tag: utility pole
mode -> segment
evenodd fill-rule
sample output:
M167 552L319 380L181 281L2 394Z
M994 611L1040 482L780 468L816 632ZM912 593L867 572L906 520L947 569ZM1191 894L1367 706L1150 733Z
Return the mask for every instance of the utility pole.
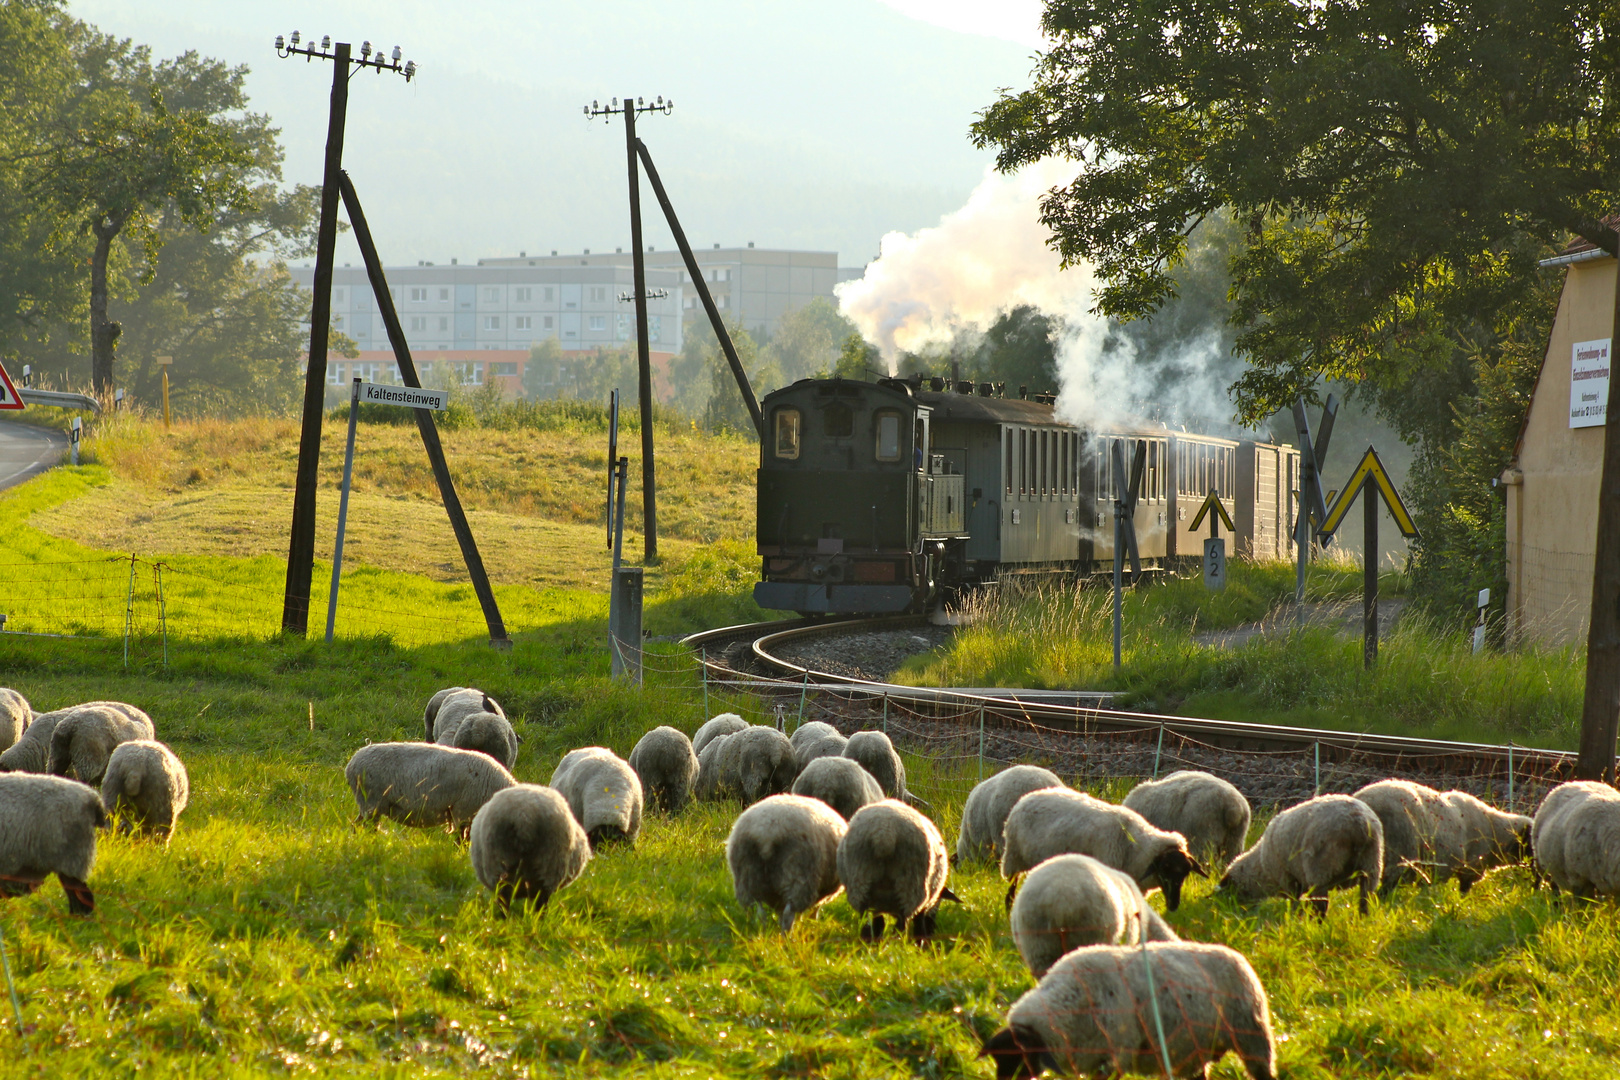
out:
M671 112L673 105L659 96L651 106L643 100L626 96L621 109L617 98L604 110L594 101L583 110L587 117L610 117L612 113L622 111L625 127L635 306L641 427L644 524L644 564L653 565L658 561L657 542L656 497L653 420L653 395L648 334L647 298L639 196L639 169L635 123L637 114L644 112Z
M1576 779L1616 783L1617 732L1620 728L1620 437L1606 402L1604 448L1599 493L1593 581L1589 619L1587 665ZM1611 370L1615 345L1620 343L1620 264L1616 269L1615 303L1609 353Z
M281 59L303 54L310 63L315 57L334 62L314 279L310 338L284 599L282 630L303 636L307 629L312 584L319 452L325 392L332 282L350 66L395 71L410 81L416 72L415 61L400 65L401 49L395 45L390 64L379 49L373 57L370 41L362 43L360 60L353 59L351 43L340 42L333 48L329 35L323 36L319 49L312 44L300 47L300 32L294 31L288 40L278 35L274 44Z

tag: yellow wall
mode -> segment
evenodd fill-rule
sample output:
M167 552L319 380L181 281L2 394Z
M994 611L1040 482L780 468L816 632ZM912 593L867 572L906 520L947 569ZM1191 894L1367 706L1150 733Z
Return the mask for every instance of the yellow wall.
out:
M1502 475L1507 488L1508 630L1512 637L1547 644L1577 643L1585 639L1591 595L1598 499L1605 427L1569 428L1569 405L1572 346L1576 343L1612 336L1616 264L1613 258L1570 264L1545 360L1535 389L1517 458Z

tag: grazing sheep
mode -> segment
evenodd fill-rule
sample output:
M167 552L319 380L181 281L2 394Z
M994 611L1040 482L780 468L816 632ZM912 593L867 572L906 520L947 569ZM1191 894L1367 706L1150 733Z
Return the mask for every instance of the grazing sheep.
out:
M736 732L720 734L708 740L701 751L697 751L699 771L694 790L696 799L707 801L726 798L728 794L721 785L720 761L720 751L726 741L730 739Z
M1532 840L1536 861L1556 892L1562 889L1582 898L1620 895L1620 793L1606 784L1580 780L1559 785L1546 796L1533 819Z
M1384 861L1380 893L1385 896L1398 884L1416 879L1437 884L1455 876L1464 895L1490 869L1522 861L1528 848L1531 819L1498 811L1463 791L1443 792L1412 782L1392 779L1369 784L1352 796L1368 805L1379 818L1384 838Z
M1006 900L1010 907L1016 893L1018 876L1057 854L1087 854L1131 877L1144 892L1155 887L1162 889L1168 911L1178 908L1183 884L1189 873L1206 874L1203 868L1189 852L1182 834L1160 830L1134 811L1067 788L1034 791L1020 799L1009 814L1005 825L1001 872L1011 883Z
M644 734L632 750L627 762L639 777L647 802L669 813L679 812L691 800L700 765L690 741L684 733L672 727L660 726Z
M1384 863L1384 835L1378 816L1365 803L1344 794L1319 796L1279 813L1269 824L1258 843L1231 863L1220 885L1248 898L1280 895L1298 899L1308 894L1319 917L1327 915L1330 890L1354 884L1360 888L1359 910L1366 915L1370 893L1382 879Z
M0 775L0 896L23 896L37 890L49 874L55 873L67 896L68 909L71 914L86 915L94 912L94 897L86 882L95 860L96 831L109 823L99 793L89 786L60 777L23 774Z
M1464 836L1463 863L1456 871L1460 891L1464 894L1489 871L1497 868L1527 863L1531 856L1531 834L1533 823L1531 818L1492 807L1467 792L1447 791L1441 797L1460 817Z
M842 756L855 760L878 782L886 797L893 799L903 799L906 794L906 780L904 764L887 735L879 731L860 731L850 736L844 748Z
M1251 808L1243 794L1231 783L1205 772L1183 770L1172 773L1159 780L1140 783L1123 800L1124 806L1137 812L1157 828L1182 833L1191 852L1206 863L1231 861L1244 850L1251 821Z
M935 914L942 899L957 899L946 886L949 864L947 849L933 821L899 800L886 799L862 808L853 817L837 851L837 869L851 907L858 912L874 912L869 925L861 931L863 940L878 941L884 932L884 913L892 916L920 942L933 935Z
M692 743L694 753L701 757L705 747L713 739L738 732L749 726L738 714L728 712L719 714L704 723L693 736Z
M120 709L111 703L81 705L57 722L51 734L49 773L65 777L71 770L75 779L97 788L104 778L111 754L119 744L136 740L149 740L155 737L152 721L144 713L127 706Z
M841 890L838 866L839 845L846 833L845 821L819 800L792 795L773 795L750 806L737 818L725 845L736 898L745 908L759 903L777 912L782 933L789 932L796 916L812 911Z
M455 726L461 718L470 713L490 712L504 718L505 714L498 702L479 689L466 687L450 687L439 691L431 697L424 711L425 742L437 742L436 733L442 722Z
M600 747L588 747L571 751L558 763L549 785L565 798L574 817L585 831L593 851L603 842L625 840L633 844L640 831L643 807L643 789L636 772L610 750Z
M789 738L772 727L754 725L725 737L717 748L715 762L716 778L713 798L739 798L747 805L771 795L788 792L797 776L797 764Z
M856 761L838 756L828 756L814 759L801 771L792 788L793 794L819 800L829 806L846 822L864 806L881 801L884 796L879 784Z
M470 857L478 881L494 893L503 912L515 900L543 907L557 890L577 879L592 856L589 840L571 812L565 798L552 788L524 783L501 789L478 811L471 825Z
M1099 945L1075 950L1058 961L1036 987L1022 995L1009 1010L1007 1024L985 1043L980 1055L995 1058L998 1080L1038 1077L1046 1068L1063 1075L1117 1076L1123 1073L1163 1075L1165 1054L1176 1077L1201 1077L1229 1051L1237 1055L1252 1080L1274 1080L1275 1048L1266 992L1244 955L1224 946L1186 942L1165 942L1142 945ZM1162 1016L1163 1042L1154 1019Z
M1096 944L1134 944L1140 941L1175 941L1180 939L1146 901L1136 883L1129 876L1086 855L1066 854L1046 860L1030 872L1012 907L1010 922L1015 945L1032 974L1039 980L1058 959L1075 948Z
M447 699L439 711L434 725L435 737L433 741L440 745L485 753L509 770L514 766L520 740L496 703L481 692L468 690ZM470 694L481 694L477 702L471 701Z
M1003 845L1003 833L1007 817L1016 803L1025 795L1033 791L1063 786L1061 780L1050 770L1030 765L1014 765L981 781L972 789L963 808L960 834L956 853L959 861L999 859Z
M507 769L485 754L427 743L398 742L370 744L353 754L344 771L359 810L356 825L384 817L408 826L423 828L447 824L465 838L477 811L496 793L516 783Z
M0 755L0 771L46 773L50 771L52 740L56 727L62 720L84 708L99 707L110 709L133 721L143 721L148 727L146 737L152 737L150 718L142 711L124 703L104 701L94 701L33 715L20 739Z
M167 842L171 836L178 817L189 802L189 778L183 763L167 746L154 740L136 740L120 744L111 754L101 788L103 805L109 813L119 815L125 831L149 831Z
M798 769L802 772L811 761L824 757L842 756L848 740L829 723L813 721L797 727L790 738L795 754Z
M0 688L0 752L5 751L21 739L33 714L29 703L21 693L8 688Z

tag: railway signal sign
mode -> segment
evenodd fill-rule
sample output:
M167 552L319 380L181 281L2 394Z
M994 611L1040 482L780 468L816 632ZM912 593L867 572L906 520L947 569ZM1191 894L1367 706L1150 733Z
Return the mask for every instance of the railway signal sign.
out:
M1403 536L1409 539L1418 538L1418 531L1374 449L1370 445L1349 481L1340 492L1322 521L1318 535L1325 538L1337 530L1358 494L1362 497L1365 516L1364 549L1364 663L1370 670L1376 663L1378 639L1377 616L1378 582L1378 526L1377 499L1382 497Z
M2 366L0 366L0 410L21 410L25 408L25 404L15 386Z
M1297 558L1296 595L1295 599L1297 616L1303 622L1306 572L1310 556L1311 520L1323 521L1327 518L1326 501L1322 495L1321 475L1338 408L1338 399L1330 393L1324 403L1322 417L1313 440L1303 396L1297 397L1293 407L1293 413L1300 454L1299 510L1294 525Z
M1229 531L1235 533L1236 529L1221 500L1218 490L1212 490L1191 523L1190 530L1196 530L1208 514L1210 519L1210 535L1204 542L1203 576L1206 587L1213 592L1223 590L1226 583L1226 542L1220 536L1220 526L1223 521Z
M1134 585L1141 576L1140 558L1134 522L1134 516L1143 478L1147 453L1146 440L1137 440L1128 475L1126 470L1124 440L1116 439L1111 447L1115 493L1114 503L1115 525L1113 563L1114 608L1113 613L1114 667L1117 672L1121 664L1123 562L1128 549L1132 567L1131 581Z

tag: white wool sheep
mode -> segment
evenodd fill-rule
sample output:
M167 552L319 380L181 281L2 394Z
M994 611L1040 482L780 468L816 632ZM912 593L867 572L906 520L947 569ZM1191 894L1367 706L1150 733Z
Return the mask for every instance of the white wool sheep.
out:
M1368 805L1380 820L1384 841L1381 894L1406 881L1442 882L1456 876L1463 894L1490 869L1522 861L1528 849L1531 820L1523 816L1504 813L1461 791L1443 792L1412 782L1392 779L1369 784L1352 796Z
M1138 886L1129 876L1086 855L1065 854L1046 860L1029 873L1010 911L1010 925L1015 944L1026 965L1038 980L1060 957L1076 948L1096 944L1134 944L1140 941L1174 941L1180 939L1146 901Z
M435 735L433 741L440 745L485 753L509 770L514 766L520 740L494 700L476 690L464 690L448 697L442 705L433 724ZM481 695L475 702L470 695Z
M30 705L24 696L16 690L0 687L0 752L7 750L21 738L33 715Z
M1366 915L1370 894L1382 879L1384 860L1384 836L1379 818L1366 804L1348 795L1322 795L1290 808L1274 817L1257 843L1231 863L1220 884L1249 899L1282 895L1296 900L1308 894L1319 917L1328 912L1330 890L1355 884L1359 889L1359 910Z
M727 798L727 792L722 788L720 769L720 751L725 743L736 733L732 732L719 734L707 740L701 751L696 751L699 762L699 772L694 788L694 794L697 799L706 801Z
M643 789L636 772L608 748L587 747L569 751L557 765L549 785L564 797L576 819L585 831L593 851L604 842L624 840L633 844L639 834L643 810Z
M94 912L94 897L86 881L95 862L96 831L109 823L98 791L86 785L60 777L13 773L0 776L0 896L23 896L37 890L49 874L55 873L66 894L70 914L88 915Z
M20 739L0 755L0 771L46 773L50 771L52 740L57 724L80 709L95 707L108 708L133 721L143 721L148 727L147 737L151 737L150 718L141 710L125 703L105 701L94 701L34 715Z
M792 788L793 794L819 800L832 808L846 822L864 806L881 801L884 796L879 784L856 761L838 756L828 756L813 759L802 769Z
M1162 889L1168 911L1177 909L1184 881L1189 874L1205 875L1203 867L1189 852L1183 835L1158 829L1135 811L1065 788L1036 790L1020 799L1009 814L1005 826L1001 873L1012 882L1007 897L1009 907L1016 893L1018 876L1057 854L1087 854L1131 877L1143 891L1156 887Z
M1532 842L1537 863L1555 891L1564 890L1578 897L1620 896L1620 793L1605 783L1578 781L1558 785L1544 799L1535 816L1532 829Z
M957 899L946 886L949 864L948 852L933 821L899 800L886 799L861 808L851 819L837 852L838 876L845 886L847 899L854 911L874 913L869 925L861 931L864 940L875 941L883 937L885 913L895 918L901 927L909 925L913 937L920 941L932 936L937 908L942 899Z
M441 722L456 725L463 716L471 713L490 712L504 718L505 714L499 703L480 689L460 686L442 689L431 697L424 711L425 742L438 742L436 735Z
M701 757L705 748L711 740L740 731L749 726L738 714L728 712L718 714L700 726L692 739L694 753Z
M739 815L726 841L726 853L737 901L746 908L759 903L778 913L781 931L787 934L797 916L810 912L839 892L838 848L846 832L845 821L819 800L792 795L774 795L755 803Z
M719 739L713 760L714 782L711 798L738 798L748 805L768 796L789 791L797 775L797 762L789 739L773 727L754 725ZM700 755L700 785L703 760Z
M1195 857L1208 862L1229 862L1244 850L1251 821L1251 807L1241 792L1227 781L1202 771L1179 770L1159 780L1143 782L1131 790L1122 802L1124 806L1137 812L1159 829L1182 833Z
M1229 1052L1236 1054L1252 1080L1274 1080L1275 1048L1267 995L1253 968L1241 954L1225 946L1184 942L1160 942L1143 945L1099 945L1074 950L1055 963L1038 985L1019 998L1009 1010L1006 1026L990 1037L979 1055L994 1057L998 1080L1038 1077L1046 1069L1062 1075L1098 1076L1128 1073L1162 1076L1167 1054L1174 1077L1205 1077L1209 1067ZM1155 1018L1156 1014L1162 1021L1163 1042Z
M51 734L49 773L65 777L71 771L76 780L97 788L103 780L111 754L119 744L135 740L149 740L155 737L153 725L145 713L130 707L119 708L110 703L82 705L57 722Z
M848 740L832 725L819 721L813 721L802 725L793 732L790 738L795 754L798 768L801 772L810 762L823 757L842 755Z
M592 854L588 838L572 814L564 797L550 787L519 783L497 792L478 812L471 826L470 859L479 882L494 893L503 912L514 900L544 906L555 892L579 877Z
M344 772L359 809L356 825L386 817L409 827L430 827L447 825L465 837L478 810L497 792L516 783L505 768L485 754L427 743L373 743L358 750L347 764Z
M125 831L148 831L168 842L178 818L189 802L189 778L184 765L168 746L154 740L135 740L120 744L111 754L101 788L101 797L107 812L118 815Z
M1014 765L979 782L970 792L962 812L961 830L956 852L959 861L999 859L1003 845L1003 833L1007 817L1016 803L1025 795L1033 791L1064 786L1056 774L1047 769L1031 765Z
M887 798L902 799L906 796L906 780L904 764L887 735L880 731L859 731L850 736L843 750L843 756L856 761L877 780Z
M645 797L650 804L671 813L679 812L691 799L699 771L699 762L690 741L683 732L667 725L657 727L643 735L632 750L627 761L639 778Z

